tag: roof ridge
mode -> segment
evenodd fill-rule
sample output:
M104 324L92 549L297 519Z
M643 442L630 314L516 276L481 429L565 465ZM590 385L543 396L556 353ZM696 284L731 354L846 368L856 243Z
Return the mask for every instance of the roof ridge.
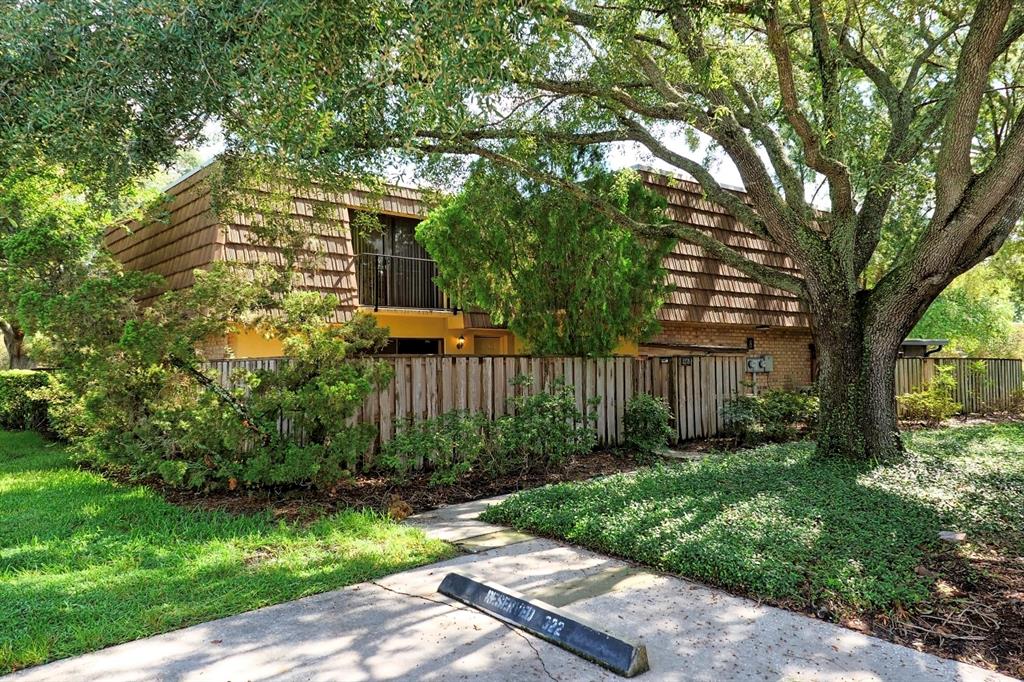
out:
M680 172L657 168L644 164L634 164L629 168L641 172L645 172L666 178L678 180L690 183L701 187L700 183L693 177ZM747 194L746 188L726 183L718 182L719 186L727 190L745 195Z

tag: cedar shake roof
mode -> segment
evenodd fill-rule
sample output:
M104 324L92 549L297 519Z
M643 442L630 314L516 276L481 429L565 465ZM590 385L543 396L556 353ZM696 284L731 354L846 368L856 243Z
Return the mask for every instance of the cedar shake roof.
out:
M211 208L209 183L205 181L215 164L211 164L183 178L166 191L168 219L140 225L136 222L112 226L105 233L104 242L114 256L129 268L163 275L166 289L176 290L192 286L195 269L208 268L214 261L281 263L281 254L272 248L253 244L250 216L236 215L222 223ZM680 241L666 259L668 294L657 318L664 323L690 323L809 328L809 316L794 295L759 283L694 246ZM335 295L340 303L334 321L346 321L358 305L355 259L349 224L349 207L412 217L424 217L426 210L421 191L389 185L388 195L373 201L362 191L332 192L319 187L306 188L291 201L292 216L311 223L312 246L323 255L318 269L300 273L302 288ZM670 217L705 231L754 260L800 276L790 259L779 249L745 229L727 210L704 198L698 184L641 167L640 176L649 187L667 198ZM493 326L483 313L470 313L479 327ZM321 205L314 217L314 204Z
M191 286L194 280L193 270L206 267L222 253L221 227L210 205L210 185L205 181L212 167L206 166L179 181L165 192L170 199L161 209L167 213L166 220L154 221L141 225L135 221L108 227L104 234L104 244L116 259L129 269L140 270L161 275L166 283L165 289L177 290Z
M208 268L214 261L285 264L279 250L256 243L251 231L252 215L237 214L222 222L211 207L210 186L206 180L216 164L212 163L180 180L164 192L170 197L163 209L168 213L166 221L152 221L143 225L135 221L109 227L104 234L104 243L114 256L128 268L157 273L165 279L165 286L144 298L145 303L163 291L187 288L195 282L194 270ZM310 251L319 255L316 270L303 270L298 273L300 288L337 296L339 304L332 322L348 320L358 306L355 257L349 225L349 208L365 208L378 212L421 218L426 214L421 192L412 188L388 186L388 196L372 198L364 191L333 192L317 187L305 187L291 202L291 217L311 223Z
M668 295L658 314L659 321L666 322L744 325L748 326L767 325L775 327L810 327L810 317L795 295L760 283L718 259L707 254L699 247L680 241L666 259ZM695 182L675 178L650 169L637 168L645 183L667 199L669 216L675 220L698 228L757 262L771 266L797 276L801 276L789 257L776 246L753 234L725 209L704 197L699 185Z

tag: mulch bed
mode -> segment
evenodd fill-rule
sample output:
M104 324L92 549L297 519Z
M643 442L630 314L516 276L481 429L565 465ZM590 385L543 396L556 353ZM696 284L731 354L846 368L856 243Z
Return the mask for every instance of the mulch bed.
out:
M998 552L981 544L952 550L930 558L929 565L917 568L922 573L936 578L932 600L910 611L877 617L871 620L868 632L913 648L994 670L1016 677L1024 677L1024 558L1006 551Z
M155 488L170 502L183 506L241 514L268 511L284 519L306 521L344 508L369 508L399 517L447 505L461 503L564 481L577 481L610 474L635 470L639 465L628 456L610 451L598 451L569 461L559 467L520 472L495 479L481 474L472 474L449 486L431 486L428 474L413 475L406 483L398 484L385 477L359 475L341 483L332 489L294 488L278 491L197 491L173 489L156 480L145 481L146 485Z

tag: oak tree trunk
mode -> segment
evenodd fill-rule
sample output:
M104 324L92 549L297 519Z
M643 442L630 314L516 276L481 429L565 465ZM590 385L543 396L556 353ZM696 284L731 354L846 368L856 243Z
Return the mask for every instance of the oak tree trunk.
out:
M900 453L902 448L898 430L895 395L895 365L902 340L902 325L882 325L874 322L854 303L835 306L823 314L815 315L820 322L815 325L814 333L819 362L817 389L820 400L820 414L818 427L817 452L819 456L859 459L887 458Z

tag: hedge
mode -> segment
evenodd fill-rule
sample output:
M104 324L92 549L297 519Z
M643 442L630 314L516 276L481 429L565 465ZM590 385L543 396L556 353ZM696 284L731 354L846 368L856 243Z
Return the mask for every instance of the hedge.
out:
M47 405L46 401L29 398L29 392L49 385L50 379L48 373L29 370L0 370L0 429L9 430L48 430Z

